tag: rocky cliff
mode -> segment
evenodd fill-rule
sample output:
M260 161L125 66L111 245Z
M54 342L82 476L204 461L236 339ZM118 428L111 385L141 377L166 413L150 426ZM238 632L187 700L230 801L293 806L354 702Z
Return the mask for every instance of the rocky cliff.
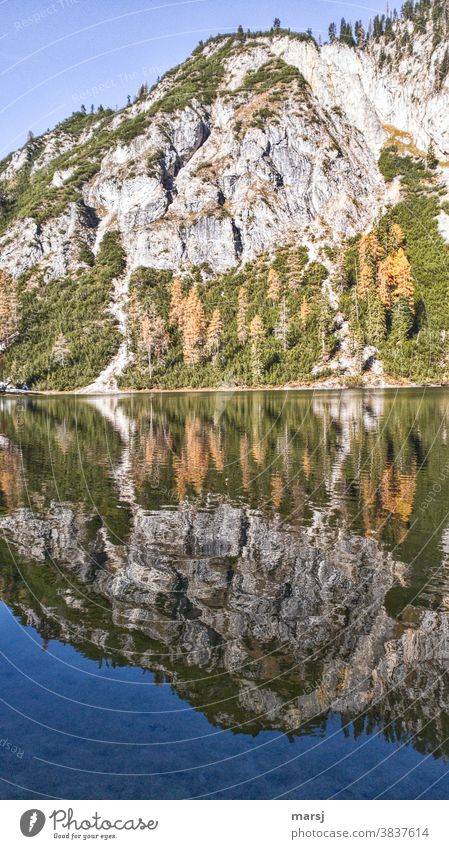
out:
M233 268L242 269L262 257L274 259L279 246L303 246L310 264L319 261L328 280L324 288L337 330L335 357L339 346L347 353L349 335L337 292L342 272L336 259L347 240L370 229L384 212L402 198L399 177L386 183L377 163L384 144L394 142L402 152L424 157L429 150L442 164L449 155L449 79L440 75L448 40L435 41L435 25L430 15L423 28L408 20L395 21L392 41L385 34L353 48L337 41L319 47L311 37L285 32L219 37L198 48L191 58L121 112L74 116L58 128L29 143L0 166L0 268L8 278L22 280L19 288L42 293L45 300L51 281L79 280L73 297L83 298L83 276L93 264L105 233L118 233L126 262L119 277L109 280L98 308L100 318L111 315L116 327L114 365L94 387L113 388L117 374L135 361L128 319L129 283L141 268L184 275L199 273L203 284ZM21 351L23 379L42 383L41 371L26 367L31 355ZM27 329L19 324L4 338L3 347L17 344ZM79 364L79 386L89 374L68 340L68 357ZM97 372L109 366L111 347L98 355ZM51 350L47 352L47 373L54 369ZM315 364L324 358L315 352Z

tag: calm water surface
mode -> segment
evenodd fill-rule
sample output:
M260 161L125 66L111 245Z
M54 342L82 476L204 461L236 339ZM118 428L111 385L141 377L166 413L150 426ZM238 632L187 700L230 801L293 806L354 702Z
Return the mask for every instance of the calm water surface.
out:
M441 389L331 393L220 393L92 398L0 398L0 794L3 798L54 797L85 798L449 798L449 393Z

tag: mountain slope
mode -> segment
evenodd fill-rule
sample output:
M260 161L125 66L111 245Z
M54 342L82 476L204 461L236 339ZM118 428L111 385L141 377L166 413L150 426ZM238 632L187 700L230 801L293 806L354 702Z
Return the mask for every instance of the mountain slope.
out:
M418 4L412 16L382 26L381 33L353 48L336 40L319 48L310 36L283 31L218 37L199 47L186 63L165 76L149 93L143 88L136 102L120 112L77 113L53 131L33 140L0 165L0 265L3 294L3 376L42 388L115 387L118 376L128 386L279 382L312 379L314 373L357 374L362 368L381 372L379 338L374 345L354 324L354 304L345 289L357 297L357 274L346 274L343 254L352 238L377 226L385 212L408 193L398 168L387 183L378 163L383 146L395 144L397 153L449 159L448 79L443 74L448 43L445 18L438 18L441 2ZM191 327L173 318L170 289L174 275L181 276L181 295ZM434 170L421 190L442 201L448 189L439 187L444 168ZM393 326L392 305L385 303L385 338ZM418 319L412 319L404 341L419 335ZM444 231L446 211L438 206L432 213ZM396 367L386 351L390 373L417 378ZM122 258L108 266L103 257L111 250ZM445 351L438 352L437 372L442 375ZM413 254L405 233L403 251ZM239 292L242 328L238 333ZM444 241L437 249L445 262Z

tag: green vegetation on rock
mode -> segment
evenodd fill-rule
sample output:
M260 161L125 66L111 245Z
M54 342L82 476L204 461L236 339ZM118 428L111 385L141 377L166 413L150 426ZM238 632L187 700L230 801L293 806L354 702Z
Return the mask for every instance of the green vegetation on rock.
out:
M93 267L76 278L70 277L46 283L42 280L38 287L29 285L29 274L19 281L19 323L17 339L3 355L0 372L3 379L9 378L14 382L26 384L36 389L66 390L86 385L93 380L108 363L118 349L120 337L113 318L107 311L113 279L121 275L125 266L125 259L118 233L111 231L104 236Z

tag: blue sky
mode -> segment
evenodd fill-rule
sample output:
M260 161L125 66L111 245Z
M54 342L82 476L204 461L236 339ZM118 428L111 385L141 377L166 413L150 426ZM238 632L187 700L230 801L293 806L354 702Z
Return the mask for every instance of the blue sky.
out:
M0 0L0 156L22 145L30 128L37 135L73 112L83 103L116 107L124 105L128 94L133 96L142 81L154 82L157 77L189 55L200 39L206 39L209 35L234 30L241 23L245 29L267 29L276 15L281 19L282 25L297 30L312 28L316 37L321 31L324 41L330 20L369 18L385 9L384 1L377 5L376 0L362 0L345 3L338 0L193 0L54 0Z

